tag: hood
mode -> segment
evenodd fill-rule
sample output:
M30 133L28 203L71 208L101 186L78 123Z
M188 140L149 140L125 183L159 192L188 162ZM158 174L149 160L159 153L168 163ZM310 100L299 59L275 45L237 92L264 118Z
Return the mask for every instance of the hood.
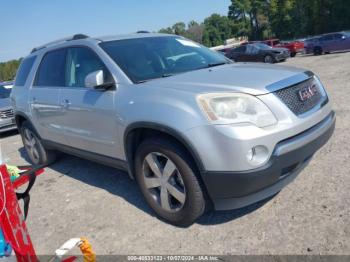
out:
M241 92L256 95L260 95L265 94L290 86L308 79L312 74L311 72L292 67L271 65L260 63L235 63L216 67L188 72L165 78L152 80L143 84L143 85L160 86L158 87L171 88L196 93L223 92Z
M11 103L10 98L3 98L1 99L0 100L0 110L1 110L13 107L11 105Z

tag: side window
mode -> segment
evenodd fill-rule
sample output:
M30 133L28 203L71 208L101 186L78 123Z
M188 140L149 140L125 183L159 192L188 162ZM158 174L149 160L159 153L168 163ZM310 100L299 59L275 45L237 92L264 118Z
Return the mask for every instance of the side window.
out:
M333 40L333 35L327 35L325 36L324 36L319 40L324 41L329 41Z
M23 60L16 75L15 82L14 86L24 86L30 72L34 62L36 58L36 56L32 56L34 57L30 57Z
M232 50L232 52L237 53L244 53L246 49L246 45L242 46L241 46Z
M247 47L246 54L252 54L250 55L257 54L258 52L258 48L256 48L256 47L252 45L248 45Z
M341 34L335 34L334 37L335 40L341 40L343 37L343 35Z
M66 74L66 86L71 87L85 87L85 79L87 75L98 70L102 70L104 73L105 82L112 82L112 78L111 75L106 67L99 57L93 51L88 48L82 47L74 47L68 49L67 53Z
M53 86L57 87L64 86L65 82L65 69L66 53L66 49L61 49L53 51L46 53L43 58L37 73L35 86Z

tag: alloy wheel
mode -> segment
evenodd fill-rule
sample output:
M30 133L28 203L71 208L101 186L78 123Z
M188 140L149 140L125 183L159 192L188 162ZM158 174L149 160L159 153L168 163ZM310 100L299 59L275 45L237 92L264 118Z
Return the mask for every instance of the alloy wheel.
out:
M29 156L32 161L36 164L38 164L40 160L39 149L38 145L38 141L36 137L31 130L30 130L26 128L23 131L23 139L24 145Z
M273 58L269 55L265 57L265 63L273 63Z
M186 191L184 183L181 174L176 166L173 161L163 154L157 152L153 152L148 154L145 158L143 162L143 178L145 186L148 192L155 202L163 209L168 212L177 212L183 208L186 200Z

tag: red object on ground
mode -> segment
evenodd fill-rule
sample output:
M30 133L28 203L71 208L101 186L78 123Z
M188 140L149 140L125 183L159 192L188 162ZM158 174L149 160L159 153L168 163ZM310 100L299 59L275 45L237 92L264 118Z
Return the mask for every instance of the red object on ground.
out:
M17 179L11 184L10 176L5 165L0 165L0 174L2 178L3 187L0 183L0 195L2 202L0 208L0 227L4 234L6 240L11 246L14 251L19 262L35 262L39 261L36 256L35 251L30 238L22 212L18 203L17 196L15 190L20 186L28 182L29 182L31 174L38 175L42 174L44 170L42 169L33 170L29 167L19 168L26 171Z

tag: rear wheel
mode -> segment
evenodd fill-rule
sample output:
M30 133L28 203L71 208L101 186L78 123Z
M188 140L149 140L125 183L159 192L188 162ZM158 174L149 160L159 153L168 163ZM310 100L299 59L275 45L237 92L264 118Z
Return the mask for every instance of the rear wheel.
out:
M20 128L20 132L22 139L24 147L31 163L35 165L48 165L54 162L56 156L55 152L45 149L39 137L36 133L33 127L26 121L24 122L23 122Z
M266 55L264 59L264 62L267 63L274 63L274 58L270 55Z
M191 159L185 150L175 142L161 138L151 138L144 141L137 150L135 162L136 178L142 192L147 202L156 213L160 217L177 226L189 226L204 212L206 203L205 202L204 193L199 180L196 174L196 168Z

